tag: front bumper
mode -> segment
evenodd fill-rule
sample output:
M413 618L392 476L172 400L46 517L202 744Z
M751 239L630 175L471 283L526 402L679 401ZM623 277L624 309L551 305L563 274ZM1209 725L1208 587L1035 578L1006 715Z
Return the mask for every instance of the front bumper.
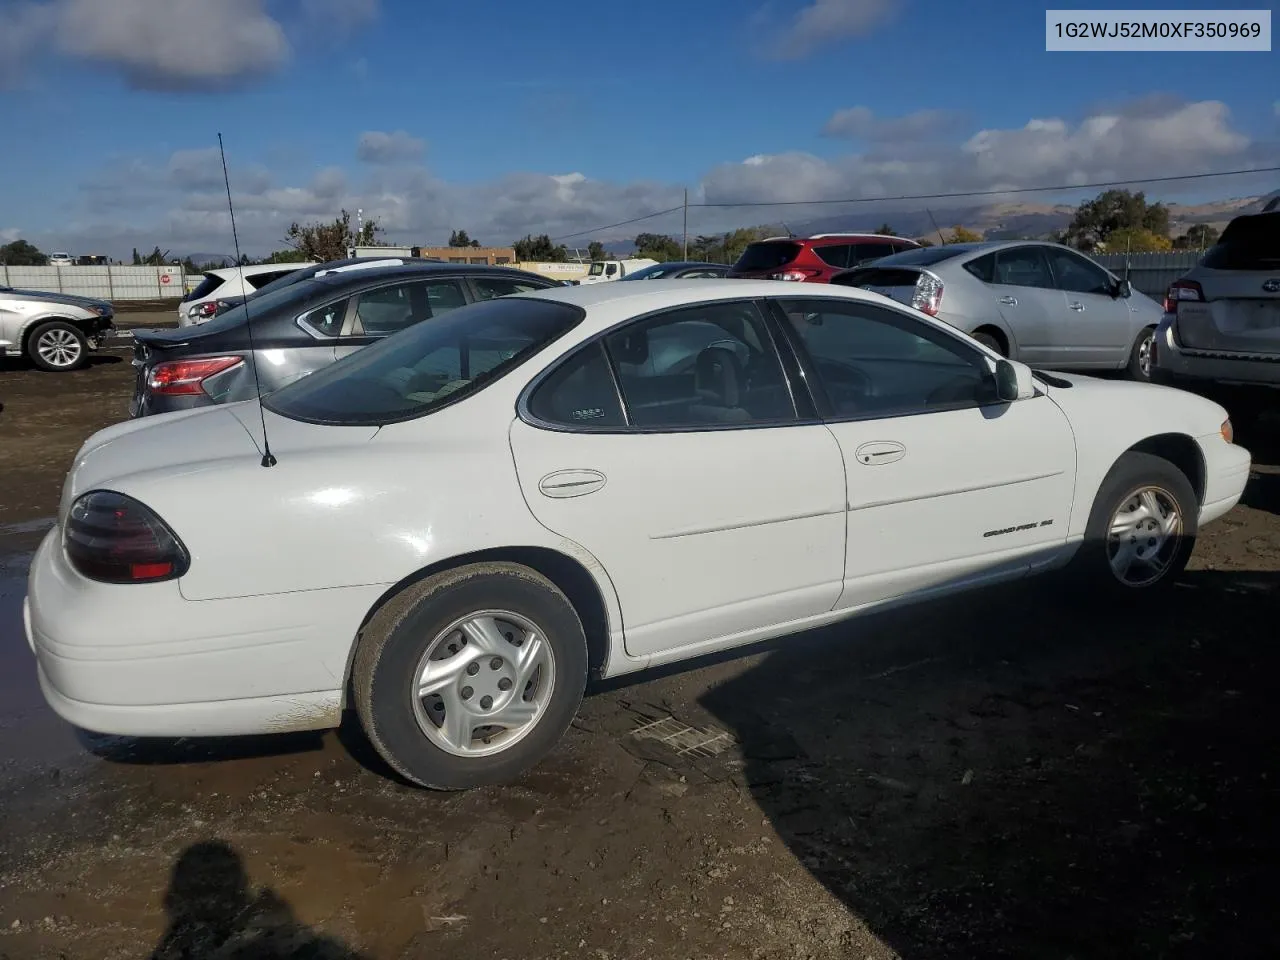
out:
M138 736L217 736L328 728L340 723L348 661L361 620L379 596L381 587L357 587L211 601L187 601L176 583L113 585L86 580L68 566L61 547L59 527L47 534L32 562L24 608L26 639L36 658L42 693L57 714L77 727L108 734Z

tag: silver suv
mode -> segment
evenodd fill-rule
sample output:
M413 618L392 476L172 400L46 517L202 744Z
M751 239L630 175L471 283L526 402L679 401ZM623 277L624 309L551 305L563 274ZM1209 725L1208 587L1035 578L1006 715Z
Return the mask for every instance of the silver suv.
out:
M1227 406L1236 422L1250 419L1277 402L1280 388L1280 210L1238 217L1230 222L1217 243L1208 249L1198 264L1170 287L1155 341L1153 380L1207 396Z
M114 332L113 305L109 302L92 298L0 286L0 355L27 358L36 366L46 371L63 372L78 369L87 363L91 351L99 349Z

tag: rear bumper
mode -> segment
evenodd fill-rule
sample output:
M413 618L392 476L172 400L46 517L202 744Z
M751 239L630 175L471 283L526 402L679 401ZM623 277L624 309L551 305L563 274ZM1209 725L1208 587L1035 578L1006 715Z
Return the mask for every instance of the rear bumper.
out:
M1219 397L1241 398L1245 394L1273 403L1280 399L1273 391L1280 389L1280 357L1260 354L1234 354L1224 351L1193 350L1175 342L1175 332L1167 314L1157 330L1157 358L1152 370L1153 382L1190 391L1222 402Z

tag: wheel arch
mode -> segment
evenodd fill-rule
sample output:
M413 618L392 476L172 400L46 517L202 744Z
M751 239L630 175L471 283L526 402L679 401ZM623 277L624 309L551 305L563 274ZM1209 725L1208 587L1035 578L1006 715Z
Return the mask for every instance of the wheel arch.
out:
M1146 437L1127 448L1123 453L1136 452L1146 453L1168 461L1186 475L1195 493L1198 507L1203 505L1207 482L1207 469L1203 453L1195 439L1186 434L1170 432Z
M348 656L344 686L345 699L349 701L353 664L361 633L376 614L407 588L439 573L472 564L503 561L523 565L544 576L566 595L582 622L587 644L589 675L600 676L605 671L611 656L610 605L606 589L582 561L558 550L539 546L515 546L484 549L448 557L414 571L387 588L367 611L358 628ZM601 568L600 576L608 577Z
M83 325L85 321L63 314L54 313L28 319L19 332L19 342L24 355L28 355L30 340L36 329L48 322L62 322L72 326L84 333Z
M988 334L998 341L1004 356L1011 359L1017 359L1014 355L1017 346L1017 342L1008 329L1001 323L989 320L984 320L975 324L969 332L970 337L982 333Z

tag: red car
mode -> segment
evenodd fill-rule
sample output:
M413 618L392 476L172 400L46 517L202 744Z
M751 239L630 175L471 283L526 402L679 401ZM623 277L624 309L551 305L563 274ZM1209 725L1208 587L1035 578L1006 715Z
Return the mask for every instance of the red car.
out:
M837 273L868 261L922 246L914 240L876 234L844 233L825 233L806 237L774 237L749 244L727 275L731 278L744 278L826 283Z

